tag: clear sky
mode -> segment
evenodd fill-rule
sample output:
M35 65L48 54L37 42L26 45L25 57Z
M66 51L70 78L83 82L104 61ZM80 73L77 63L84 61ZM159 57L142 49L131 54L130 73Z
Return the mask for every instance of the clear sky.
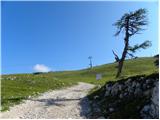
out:
M123 36L117 37L113 37L116 30L112 24L122 17L122 15L127 12L136 10L140 8L146 8L148 12L149 25L147 26L147 30L143 31L142 34L136 35L130 39L130 44L133 45L148 40L152 41L152 47L146 50L141 50L136 53L137 56L150 56L154 55L158 53L158 2L72 2L50 2L2 2L2 32L1 36L2 42L2 74L19 73L29 73L34 71L33 67L38 64L42 64L49 67L53 71L82 69L88 67L89 63L88 56L93 56L93 66L98 65L114 62L114 55L111 53L113 48L120 56L124 47L123 40Z

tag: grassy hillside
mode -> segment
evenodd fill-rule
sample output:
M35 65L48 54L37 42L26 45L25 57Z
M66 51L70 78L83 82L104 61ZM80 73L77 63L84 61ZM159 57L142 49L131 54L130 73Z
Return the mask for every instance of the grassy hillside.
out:
M99 66L97 66L92 69L87 69L74 71L54 72L47 73L34 75L35 74L20 74L6 75L2 75L1 85L2 89L1 88L2 102L2 111L9 109L9 106L11 106L20 102L24 99L28 98L30 96L36 95L40 93L42 93L46 91L55 89L59 89L63 87L70 86L76 84L81 81L82 82L86 82L98 85L102 85L108 81L114 81L119 79L115 79L116 71L117 71L116 67L117 63L113 63L111 64L107 64ZM140 58L136 59L128 60L125 61L124 66L122 77L125 78L131 76L143 74L147 74L147 75L158 71L154 64L155 58L150 57L146 58ZM95 77L97 73L101 73L102 75L102 79L97 81Z

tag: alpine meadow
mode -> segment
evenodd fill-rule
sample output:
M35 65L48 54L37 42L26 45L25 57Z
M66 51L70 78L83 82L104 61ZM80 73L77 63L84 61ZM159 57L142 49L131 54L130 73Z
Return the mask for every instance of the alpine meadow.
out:
M54 119L159 119L159 64L158 41L158 1L122 1L104 1L16 1L1 1L2 13L1 17L2 23L2 38L1 36L2 45L1 88L1 118L4 119Z

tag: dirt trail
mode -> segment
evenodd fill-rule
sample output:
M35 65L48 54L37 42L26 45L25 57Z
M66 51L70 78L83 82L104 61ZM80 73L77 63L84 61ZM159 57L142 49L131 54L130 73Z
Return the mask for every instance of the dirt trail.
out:
M56 90L48 92L45 93L36 98L28 99L30 100L25 100L25 102L19 105L17 105L13 107L11 107L10 111L4 112L1 113L1 118L20 118L27 119L25 118L32 119L38 119L42 118L49 119L58 119L56 118L65 119L71 118L76 119L80 119L87 118L89 111L90 113L90 108L88 99L85 97L90 89L94 87L94 85L80 82L79 84L71 87L59 90Z

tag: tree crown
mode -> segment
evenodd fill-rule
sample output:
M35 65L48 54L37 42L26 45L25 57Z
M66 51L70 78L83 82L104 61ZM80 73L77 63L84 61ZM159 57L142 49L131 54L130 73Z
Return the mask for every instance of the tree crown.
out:
M128 19L128 30L129 36L131 36L135 34L137 34L141 31L144 30L143 27L144 26L148 24L147 15L147 10L145 9L141 9L143 8L139 9L134 12L127 13L122 16L120 20L119 20L114 24L113 25L117 27L117 33L116 31L115 36L119 35L122 32L120 31L124 31L125 28L126 30L126 26L127 22L126 22Z

